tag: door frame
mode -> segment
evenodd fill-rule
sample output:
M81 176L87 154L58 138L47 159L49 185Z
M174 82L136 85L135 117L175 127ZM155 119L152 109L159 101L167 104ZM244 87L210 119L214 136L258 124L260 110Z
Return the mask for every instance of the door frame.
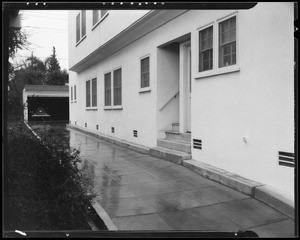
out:
M191 121L191 115L187 118L187 99L189 96L189 88L188 90L189 85L187 84L186 83L191 67L191 60L189 60L189 48L191 48L191 41L189 40L180 44L180 59L179 80L179 88L180 92L179 109L179 121L180 123L179 128L179 132L184 134L187 130L187 121ZM189 84L192 84L192 80L191 83Z

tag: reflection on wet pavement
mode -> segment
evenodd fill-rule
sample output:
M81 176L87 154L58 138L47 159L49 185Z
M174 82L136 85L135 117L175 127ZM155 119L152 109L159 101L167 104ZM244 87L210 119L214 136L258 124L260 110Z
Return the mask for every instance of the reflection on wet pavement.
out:
M68 141L71 147L79 149L82 161L78 166L94 183L94 190L97 194L96 200L106 211L119 230L193 230L216 231L236 231L246 229L255 228L264 233L270 230L272 223L283 221L287 227L286 221L291 221L288 217L248 196L200 176L181 166L156 158L129 150L104 141L74 130L68 129L64 126L50 126L46 128L54 128L58 131L63 141ZM285 229L286 236L293 236L293 225ZM34 129L45 128L45 126L33 126Z

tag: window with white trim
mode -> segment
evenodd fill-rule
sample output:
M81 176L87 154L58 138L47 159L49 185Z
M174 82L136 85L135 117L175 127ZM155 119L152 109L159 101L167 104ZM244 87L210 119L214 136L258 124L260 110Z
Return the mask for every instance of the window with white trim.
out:
M149 87L150 83L150 57L148 56L146 57L141 59L141 88Z
M111 106L111 72L109 72L104 75L104 83L105 87L104 85L105 93L104 92L105 99L105 104L103 105L107 106Z
M91 106L90 97L91 96L90 91L90 80L89 80L87 81L86 82L86 107L90 107Z
M71 90L71 103L73 100L73 88L72 86L70 92Z
M86 106L87 108L92 107L96 107L97 105L97 78L94 78L91 80L86 81Z
M213 26L211 26L207 28L200 31L199 32L199 72L200 72L212 69L213 67Z
M74 88L74 101L76 101L76 86L75 84L73 90Z
M92 13L93 21L93 27L94 27L106 17L108 13L108 10L93 10L93 15Z
M236 64L236 16L233 17L227 20L223 21L219 23L219 67L222 67Z
M78 44L86 35L86 10L82 10L81 13L78 14L76 18L76 44Z
M199 29L198 30L198 72L196 77L202 77L229 72L239 71L237 55L237 13L235 13L221 19L215 21Z
M113 101L114 99L113 104L115 106L122 105L122 77L121 79L122 72L121 68L118 69L113 71Z

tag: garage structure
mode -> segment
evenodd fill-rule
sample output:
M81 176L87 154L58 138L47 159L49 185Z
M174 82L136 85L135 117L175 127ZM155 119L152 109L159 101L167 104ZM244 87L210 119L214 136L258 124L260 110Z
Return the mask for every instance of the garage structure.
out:
M45 85L25 85L23 92L24 118L25 122L32 121L52 121L69 122L69 86Z

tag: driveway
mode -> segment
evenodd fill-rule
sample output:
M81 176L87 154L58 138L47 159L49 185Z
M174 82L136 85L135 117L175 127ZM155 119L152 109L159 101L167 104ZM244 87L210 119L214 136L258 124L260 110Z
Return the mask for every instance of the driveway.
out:
M215 182L202 177L180 165L176 165L170 162L132 151L98 139L75 130L68 129L63 125L48 125L59 130L63 139L70 142L71 146L80 150L83 161L79 167L93 179L95 191L97 195L96 200L106 212L118 230L157 230L212 231L233 232L250 230L255 232L261 237L294 237L294 221L287 216L263 203L244 194ZM39 127L32 125L33 129Z

